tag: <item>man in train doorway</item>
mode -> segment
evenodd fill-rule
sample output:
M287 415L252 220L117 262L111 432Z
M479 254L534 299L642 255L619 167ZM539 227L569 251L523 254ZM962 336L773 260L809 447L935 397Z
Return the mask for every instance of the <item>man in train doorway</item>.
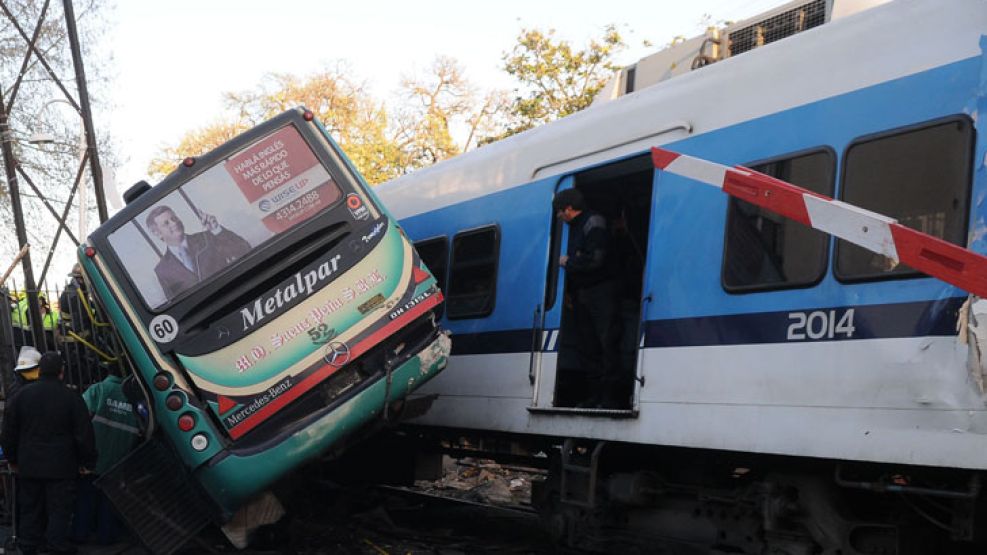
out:
M146 219L147 228L159 239L164 242L167 248L154 270L167 299L171 299L192 286L228 266L247 253L251 248L249 243L237 234L220 226L215 217L207 214L202 214L201 218L204 231L186 235L184 223L168 205L160 205L151 210Z
M566 272L566 288L573 305L573 316L576 321L582 350L599 354L599 359L595 364L589 356L581 357L590 392L589 396L580 406L595 408L625 408L629 399L620 399L619 376L620 361L619 342L621 333L618 295L619 281L613 259L613 250L606 220L603 216L587 208L583 194L578 189L567 189L557 193L553 200L553 209L557 217L570 226L567 253L561 256L559 262Z

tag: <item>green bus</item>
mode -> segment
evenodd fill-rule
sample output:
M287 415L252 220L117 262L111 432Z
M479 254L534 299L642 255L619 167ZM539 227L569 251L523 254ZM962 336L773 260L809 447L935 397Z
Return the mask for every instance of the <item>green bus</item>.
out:
M300 107L281 114L197 158L189 158L155 187L140 183L125 194L126 207L97 229L80 249L80 259L91 292L115 328L139 389L133 396L148 408L146 442L99 482L146 546L168 552L169 536L190 536L206 519L223 523L298 466L366 434L369 427L387 417L389 405L402 400L445 367L451 343L436 322L444 300L436 281L398 225L312 113Z

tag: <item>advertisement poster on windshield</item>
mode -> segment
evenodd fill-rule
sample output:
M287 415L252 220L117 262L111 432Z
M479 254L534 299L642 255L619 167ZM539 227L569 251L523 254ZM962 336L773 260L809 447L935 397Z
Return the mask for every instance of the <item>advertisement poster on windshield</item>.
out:
M111 233L109 241L134 285L151 309L155 310L237 264L270 239L309 219L341 200L342 192L296 128L290 124L256 141L224 161L207 168Z
M227 160L224 166L248 202L259 212L266 227L273 232L278 233L290 228L316 214L339 199L341 193L324 166L320 163L297 130L292 126L287 126L255 143Z

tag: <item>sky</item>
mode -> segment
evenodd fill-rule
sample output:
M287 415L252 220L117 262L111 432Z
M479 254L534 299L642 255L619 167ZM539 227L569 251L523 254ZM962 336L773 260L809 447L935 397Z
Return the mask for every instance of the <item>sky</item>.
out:
M123 205L119 195L141 179L156 184L146 173L150 162L165 146L176 145L185 134L223 118L223 93L255 89L267 73L289 73L304 77L345 61L354 80L365 84L375 99L387 101L394 98L403 75L424 75L437 56L452 57L463 66L466 78L482 91L512 88L514 83L502 68L504 54L512 49L521 29L555 30L555 37L569 41L576 48L583 48L590 39L600 37L606 25L615 24L629 48L617 57L617 64L628 65L657 51L677 36L691 37L703 34L707 22L739 21L785 4L786 0L508 0L482 3L441 0L396 1L270 0L106 0L113 5L99 25L106 30L100 43L83 45L88 56L108 65L109 86L92 88L96 136L111 139L119 165L111 165L104 154L104 182L111 216ZM61 281L77 256L65 239L57 247L49 278ZM45 258L34 254L35 274ZM89 231L97 224L91 216Z
M708 14L715 20L741 20L785 3L781 0L613 0L606 1L504 0L489 3L455 2L448 0L391 1L271 0L118 0L104 41L95 54L112 57L111 110L94 114L97 131L111 134L123 164L114 171L115 188L121 192L146 176L149 161L163 146L176 144L184 134L221 118L223 92L253 89L268 72L283 72L306 75L345 60L358 80L368 83L373 96L384 100L394 94L402 75L424 72L438 55L451 56L463 65L467 78L483 89L511 89L512 79L500 68L503 54L511 49L521 28L556 29L556 36L580 47L601 34L605 25L615 23L630 48L617 59L623 65L631 64L678 36L692 37L704 32L703 15ZM641 46L646 39L656 46Z

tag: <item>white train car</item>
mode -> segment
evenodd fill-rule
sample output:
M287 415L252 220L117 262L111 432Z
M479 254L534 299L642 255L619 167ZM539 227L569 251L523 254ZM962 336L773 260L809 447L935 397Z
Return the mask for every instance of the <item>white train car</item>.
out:
M423 430L451 430L554 443L552 478L538 495L558 535L579 543L618 523L640 537L661 537L728 553L929 553L975 545L987 534L980 475L987 467L987 370L977 342L987 318L967 292L870 252L653 167L648 151L653 145L728 165L740 164L839 200L896 218L900 223L982 254L986 253L987 0L897 0L865 9L836 0L791 3L686 46L659 54L625 70L590 109L382 185L376 190L412 239L448 296L443 325L453 331L453 353L447 371L422 389L437 396L429 412L414 422ZM579 369L580 343L565 302L565 272L557 265L569 232L551 211L553 193L571 186L581 190L594 210L622 225L617 257L622 279L622 368L627 403L603 409L590 407Z

